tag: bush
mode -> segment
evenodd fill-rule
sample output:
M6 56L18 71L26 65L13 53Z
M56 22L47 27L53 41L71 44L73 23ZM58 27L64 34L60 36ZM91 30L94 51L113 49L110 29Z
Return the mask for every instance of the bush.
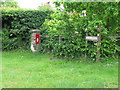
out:
M5 50L9 50L17 48L28 48L30 43L30 33L29 31L33 29L39 29L45 20L45 19L49 19L50 17L50 13L51 15L52 11L44 11L34 10L30 10L14 9L6 9L8 10L4 9L6 10L2 10L2 29L3 27L2 34L2 49Z
M93 19L88 16L84 17L80 17L80 15L78 14L70 16L71 15L66 14L66 12L58 12L51 15L53 19L49 20L46 20L43 25L41 29L44 33L44 35L47 35L52 38L47 38L45 39L43 44L41 44L42 50L43 51L50 52L57 56L60 56L70 58L74 58L78 57L79 58L80 56L84 56L85 54L86 53L88 57L94 58L92 59L95 60L97 51L98 50L100 49L101 51L101 57L109 56L113 56L119 52L120 50L118 50L120 46L117 43L118 40L114 39L112 39L108 38L109 35L114 36L117 32L119 30L112 30L114 29L109 30L106 26L105 22L104 22L100 19L93 18ZM84 37L86 36L86 31L88 34L88 36L97 36L97 34L101 34L102 36L101 47L98 47L97 49L97 43L89 40L87 44L86 41ZM95 28L96 25L98 27L100 24L102 27L102 28L101 32L97 31L98 28ZM60 44L59 41L59 37L61 37L62 38ZM76 36L74 38L70 37L72 36ZM117 24L116 27L118 27ZM111 27L113 28L112 25ZM85 30L88 29L87 31Z

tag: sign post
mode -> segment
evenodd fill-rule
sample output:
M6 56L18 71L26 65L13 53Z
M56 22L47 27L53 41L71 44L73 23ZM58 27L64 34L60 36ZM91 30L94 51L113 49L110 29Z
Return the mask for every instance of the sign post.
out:
M86 40L91 41L98 41L98 36L86 36L86 38L85 36Z
M100 34L96 35L98 36L97 48L96 61L97 62L101 61L100 60L100 52L101 40L101 35Z
M101 41L101 34L102 26L99 26L98 29L99 34L97 34L98 37L97 48L96 61L97 62L101 61L100 60L100 53L101 49L100 51Z

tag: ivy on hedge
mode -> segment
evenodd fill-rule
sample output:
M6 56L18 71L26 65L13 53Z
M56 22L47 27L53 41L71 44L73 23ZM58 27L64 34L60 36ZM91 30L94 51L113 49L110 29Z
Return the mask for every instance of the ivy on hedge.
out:
M9 50L17 48L25 48L27 47L28 49L30 42L30 33L29 31L33 29L39 29L43 23L44 23L45 19L49 19L50 18L50 14L54 11L47 11L31 10L15 9L10 10L8 9L4 9L6 10L2 10L2 49L5 50Z

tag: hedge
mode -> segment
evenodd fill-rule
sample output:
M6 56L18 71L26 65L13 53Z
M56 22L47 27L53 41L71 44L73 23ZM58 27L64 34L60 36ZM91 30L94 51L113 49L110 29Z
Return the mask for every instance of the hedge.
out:
M120 36L118 23L119 18L118 17L118 8L116 7L114 7L114 3L109 7L105 6L107 9L103 9L103 11L105 11L100 14L96 14L96 10L91 10L91 5L95 7L93 8L96 8L96 4L100 4L98 3L88 3L89 5L89 9L87 4L86 6L88 11L87 14L90 14L83 17L81 17L82 13L81 13L84 8L75 13L75 15L73 11L73 15L66 14L69 12L67 11L61 12L57 12L51 15L52 17L52 19L51 20L47 20L45 21L41 30L45 32L44 34L52 38L47 38L45 39L43 44L41 44L41 47L43 47L41 51L53 53L56 57L57 56L68 58L75 58L80 59L82 55L84 57L86 53L87 57L93 58L93 61L95 61L97 54L98 50L102 51L100 53L100 57L114 57L118 55L120 55L120 43L119 45L120 39L110 39L109 36ZM96 36L99 34L100 34L102 38L101 41L101 46L99 47L97 47L97 42L89 41L87 41L87 44L85 38L87 32L88 36ZM75 8L80 9L83 4L84 7L84 2L80 7L79 3L77 8L77 5ZM62 37L61 42L59 42L59 37ZM97 5L99 9L101 10L101 6ZM98 30L99 27L101 27L101 31ZM70 37L72 36L76 36L74 38ZM71 5L75 3L73 1ZM67 10L69 9L66 5ZM100 3L103 4L107 4L105 3ZM114 8L116 9L114 11L113 7ZM75 11L74 7L73 6L74 11ZM69 5L69 2L65 2L68 3ZM105 14L103 13L108 12ZM107 5L109 5L108 2ZM108 18L109 20L109 21L107 20ZM71 7L70 10L71 12ZM104 8L104 6L102 7ZM75 4L76 6L76 3ZM116 6L116 3L115 4Z
M29 31L33 29L39 29L45 20L45 19L49 19L50 18L50 14L54 11L45 11L33 10L29 10L15 9L11 10L7 9L8 10L2 10L2 49L5 50L11 50L17 48L29 48L30 42L30 33Z

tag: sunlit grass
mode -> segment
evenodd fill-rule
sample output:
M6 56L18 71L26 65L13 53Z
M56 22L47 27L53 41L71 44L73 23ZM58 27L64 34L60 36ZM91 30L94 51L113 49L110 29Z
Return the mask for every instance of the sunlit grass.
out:
M36 54L29 51L22 51L18 50L20 51L3 52L3 68L2 72L3 78L3 87L6 88L117 88L118 86L118 59L111 60L111 63L110 61L107 63L89 63L82 61L81 62L69 61L60 59L57 61L50 61L49 59L53 57L48 55L42 54Z
M2 52L0 50L0 90L2 87Z

